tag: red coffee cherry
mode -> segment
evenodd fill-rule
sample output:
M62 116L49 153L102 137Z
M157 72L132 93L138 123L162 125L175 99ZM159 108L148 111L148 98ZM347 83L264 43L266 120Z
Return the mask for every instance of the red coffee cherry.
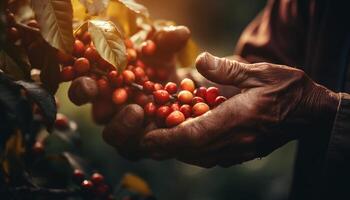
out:
M94 173L93 173L91 177L91 181L96 185L102 184L104 181L104 176L101 174L96 172Z
M204 99L206 99L206 96L207 88L203 87L201 87L197 88L194 92L195 96L200 97Z
M112 94L112 90L109 83L106 79L107 78L100 78L97 82L98 90L98 94L99 92L100 97L109 98L110 98L111 94Z
M166 119L166 123L167 127L173 127L178 125L185 121L185 117L183 113L179 111L173 111Z
M181 84L181 89L184 90L186 90L192 92L195 90L195 85L193 81L190 79L186 78L182 80L180 86Z
M228 99L226 97L222 96L218 96L215 100L215 106L217 106L226 101Z
M111 64L107 61L102 58L101 57L98 61L98 68L104 71L110 70L114 70L115 69L112 64Z
M69 121L67 117L65 115L58 113L56 117L55 124L55 128L62 130L70 129L69 128Z
M90 67L90 63L88 59L84 58L79 58L75 61L74 65L74 69L78 75L82 75L87 73L88 71L89 73Z
M135 66L140 67L144 69L146 68L145 64L140 60L137 60L135 64Z
M145 71L147 76L152 80L155 78L156 73L154 69L155 68L149 67L145 69L147 70Z
M81 37L82 42L86 45L89 45L91 42L92 41L90 33L86 31L86 33L85 31Z
M130 99L134 97L135 93L135 89L129 86L125 86L124 88L126 91L128 95L129 100Z
M168 101L169 103L170 97L169 93L165 90L156 90L158 91L154 91L153 94L155 102L160 105L166 104Z
M109 81L111 84L111 85L115 86L118 85L118 71L114 70L110 71L107 75L107 77Z
M78 56L76 57L80 57L83 56L83 55L85 51L85 47L84 43L79 40L75 40L73 47L73 55Z
M215 87L209 87L206 92L206 102L211 106L215 106L215 101L216 99L219 95L219 89Z
M172 82L168 82L165 86L165 90L168 91L169 94L175 94L176 93L178 89L176 84Z
M143 91L148 94L152 94L155 89L155 84L151 81L147 81L143 83Z
M85 176L84 172L78 169L75 169L73 173L73 177L74 179L77 183L81 183L84 178L85 178Z
M94 183L93 185L92 181L88 180L84 180L81 184L81 186L83 189L90 190L94 187Z
M185 118L188 118L192 116L192 107L189 105L185 104L180 107L180 112L182 112L184 114Z
M95 62L99 61L100 57L100 56L97 51L94 47L89 47L85 50L84 57L86 58L91 62Z
M193 94L190 92L186 90L182 90L184 91L180 91L178 94L178 98L179 102L181 102L183 104L191 104L193 98Z
M210 108L209 107L206 103L199 103L195 104L192 108L192 112L195 117L202 115L207 112L208 112Z
M163 86L161 84L157 83L155 83L154 86L155 91L160 90L164 89L163 88Z
M122 73L125 85L126 84L130 84L134 83L136 78L134 73L132 71L128 70L124 70Z
M70 55L64 53L60 51L57 51L56 58L59 63L59 64L66 65L73 65L74 63L74 58Z
M130 49L132 48L128 49L127 50L126 55L127 53L127 58L128 62L132 62L137 60L137 51L134 49Z
M158 120L163 120L167 118L168 116L172 111L170 107L168 106L161 106L157 109L156 114Z
M192 100L192 105L194 105L201 102L205 102L205 100L203 98L199 97L194 97Z
M144 111L146 116L151 117L155 116L156 110L157 112L157 106L152 102L147 103L144 107Z
M13 27L11 27L7 29L7 37L11 42L15 42L20 39L20 34L17 28Z
M132 41L128 38L127 39L126 38L124 42L127 49L132 48L133 48L134 45Z
M72 66L67 66L63 68L61 72L61 81L63 82L67 82L72 81L75 77L75 72Z
M119 88L115 90L113 94L113 102L118 105L125 104L128 99L128 94L126 90L127 89L121 88Z
M40 28L38 22L37 21L32 19L33 20L29 20L27 23L28 26L39 29Z
M180 110L180 106L179 103L175 102L176 103L171 104L170 109L171 107L172 111L176 111Z
M144 70L140 67L135 67L132 71L134 72L136 79L137 80L139 81L143 79L146 75Z
M139 92L137 92L134 97L134 102L139 105L142 106L146 105L150 100L148 96L143 93Z
M149 56L151 56L155 54L157 47L155 43L151 40L148 40L144 42L141 46L142 55Z

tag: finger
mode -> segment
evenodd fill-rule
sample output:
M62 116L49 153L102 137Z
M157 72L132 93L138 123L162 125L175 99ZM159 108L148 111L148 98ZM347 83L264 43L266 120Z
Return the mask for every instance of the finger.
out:
M167 26L162 29L155 34L154 39L155 42L160 52L173 53L177 52L183 48L187 43L188 39L190 38L191 34L190 30L187 27L183 26Z
M103 132L103 137L106 143L119 148L121 147L125 147L129 145L130 141L134 140L134 138L140 137L144 119L144 113L143 109L139 106L135 104L130 104L121 109L113 118L110 122L105 128Z
M248 88L257 87L262 85L253 69L254 69L255 65L246 64L224 58L219 58L212 55L208 53L203 53L196 59L196 67L199 72L206 78L214 82L221 84L229 85L233 85L240 88Z
M94 79L84 76L86 77L80 77L76 79L72 82L68 92L68 96L71 101L75 104L79 106L87 103L92 101L98 94L98 89L96 81Z

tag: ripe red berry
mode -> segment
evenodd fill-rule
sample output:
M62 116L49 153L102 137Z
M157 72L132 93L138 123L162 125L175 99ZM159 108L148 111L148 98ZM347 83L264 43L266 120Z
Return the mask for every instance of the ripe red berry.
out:
M135 64L135 66L140 67L144 69L146 68L145 64L140 60L137 60Z
M94 183L93 185L92 181L88 180L85 180L81 183L81 187L84 189L89 190L93 188L94 187Z
M148 96L141 92L137 92L134 97L134 102L137 104L141 106L143 106L149 102L150 100Z
M155 77L155 75L156 73L154 69L155 68L149 67L147 68L146 69L146 74L152 81Z
M146 75L144 70L142 70L144 69L140 67L136 67L132 70L134 73L137 81L138 81L142 80Z
M11 27L7 29L7 37L10 41L15 42L20 38L20 34L17 28L13 27Z
M67 117L65 115L58 113L56 117L55 123L55 127L58 129L63 130L65 130L69 128L69 121Z
M206 94L207 88L203 87L201 87L197 88L194 92L195 96L200 97L204 99L206 99Z
M111 94L112 94L112 90L108 81L104 78L100 78L97 82L98 90L98 94L101 96L99 97L110 98Z
M29 20L27 23L28 26L39 29L40 28L38 22L37 21L32 19L33 20Z
M219 89L215 87L209 87L206 92L206 102L211 106L215 106L215 101L216 99L219 95Z
M215 100L215 106L217 106L226 101L228 99L226 97L222 96L218 96Z
M158 91L154 91L153 94L155 102L160 105L166 104L168 101L169 103L170 97L169 93L165 90L156 90Z
M45 147L42 141L36 141L33 146L32 149L32 150L35 155L43 155L45 151Z
M152 102L147 103L144 107L144 111L146 116L151 117L153 117L155 114L157 110L157 106Z
M75 169L73 173L73 177L76 181L81 183L81 182L85 177L85 176L84 172L78 169Z
M75 72L72 66L67 66L63 68L61 72L61 81L66 82L72 81L75 77Z
M114 70L114 69L113 65L108 62L102 58L100 56L100 59L98 61L98 68L105 71L108 70Z
M60 51L57 51L56 58L59 63L63 65L73 65L74 63L74 58L70 55L64 53Z
M116 89L113 93L113 97L112 98L114 103L118 105L124 104L128 99L128 94L126 90L127 89L121 88Z
M127 49L126 55L127 53L127 58L128 62L131 62L136 61L137 57L137 51L134 49L133 49L129 48L131 49Z
M78 56L76 57L80 57L83 56L83 55L85 51L85 47L84 43L79 40L75 40L73 47L73 55Z
M160 90L164 89L163 88L163 86L161 84L157 83L154 84L154 89L155 91Z
M142 50L142 55L149 56L151 56L155 54L157 47L155 43L151 40L148 40L146 41L141 45L142 47L141 46Z
M185 121L185 117L183 113L179 111L173 111L166 119L166 123L167 127L173 127L178 125Z
M193 98L193 94L190 92L186 90L182 90L184 91L180 91L178 94L178 100L183 104L191 104Z
M195 117L202 115L207 112L208 112L210 108L209 107L206 103L199 103L195 104L192 108L192 112Z
M180 106L179 103L176 102L176 103L171 104L170 109L171 107L172 111L176 111L180 110Z
M134 73L132 71L128 70L124 70L122 73L125 85L126 84L130 84L134 83L136 78Z
M181 88L182 90L186 90L192 92L195 90L195 86L194 82L190 79L188 78L186 78L182 80L180 86L181 84Z
M87 73L90 69L90 63L88 59L84 58L80 58L76 60L74 64L74 69L78 75L82 75Z
M192 105L194 105L201 102L205 102L205 100L203 98L199 97L194 97L192 100Z
M107 75L107 77L109 81L111 84L111 85L115 86L118 85L118 71L114 70L110 71Z
M85 50L84 57L86 58L91 62L97 62L100 58L100 56L95 48L91 47L89 47Z
M84 32L81 38L82 42L86 45L89 45L91 42L91 37L90 33L86 31L87 32Z
M147 81L143 83L143 91L148 94L154 93L153 92L155 89L155 84L151 81Z
M134 45L132 41L128 38L127 39L126 38L124 42L126 47L127 48L133 48Z
M185 104L180 107L180 112L182 112L184 114L185 118L188 118L192 116L192 107L189 105Z
M178 89L176 84L172 82L168 82L165 86L165 90L168 91L169 94L175 94L177 92L177 88Z
M133 97L135 93L135 89L129 86L125 86L124 88L126 91L128 95L129 100L130 99L133 98Z
M156 113L157 119L162 120L166 119L168 116L172 111L170 107L168 106L161 106L157 109Z
M102 184L104 181L104 176L101 174L96 172L94 173L93 173L91 177L91 181L96 185Z

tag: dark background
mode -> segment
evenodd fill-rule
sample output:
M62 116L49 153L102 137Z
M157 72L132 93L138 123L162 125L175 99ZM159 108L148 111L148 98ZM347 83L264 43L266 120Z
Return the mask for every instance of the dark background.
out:
M82 150L85 157L91 160L93 165L107 175L108 181L115 183L119 181L122 175L127 172L132 172L146 179L158 198L162 200L228 200L256 200L260 199L265 200L286 199L291 181L295 149L295 143L291 143L276 151L269 156L260 160L253 161L226 169L217 167L210 169L205 169L183 164L173 160L161 162L150 161L134 162L129 162L119 157L115 150L103 143L100 134L103 127L98 127L91 121L90 106L78 107L72 105L66 97L68 84L60 88L58 95L62 106L60 111L77 121L83 138ZM246 25L252 20L265 5L266 0L214 0L141 0L137 2L142 3L149 8L151 15L154 19L168 19L189 27L192 31L193 37L203 51L208 51L219 56L231 55L234 49L236 41Z

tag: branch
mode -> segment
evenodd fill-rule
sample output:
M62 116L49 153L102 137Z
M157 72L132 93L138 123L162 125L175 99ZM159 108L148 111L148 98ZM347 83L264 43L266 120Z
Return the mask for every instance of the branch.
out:
M37 187L39 188L34 187L20 186L21 187L10 188L9 190L14 193L21 195L41 195L50 196L61 197L76 196L80 195L79 191L78 190L62 189L44 188Z

